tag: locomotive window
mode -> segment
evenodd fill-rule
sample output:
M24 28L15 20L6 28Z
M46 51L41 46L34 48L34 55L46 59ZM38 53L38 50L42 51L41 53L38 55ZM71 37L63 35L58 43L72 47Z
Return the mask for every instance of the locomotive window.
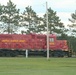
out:
M54 42L54 38L50 38L50 40L49 38L50 42Z

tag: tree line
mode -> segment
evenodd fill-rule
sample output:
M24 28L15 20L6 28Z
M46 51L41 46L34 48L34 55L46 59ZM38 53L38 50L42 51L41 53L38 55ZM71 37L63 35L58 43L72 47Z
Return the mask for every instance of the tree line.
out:
M41 32L39 33L44 32L46 32L46 12L43 17L43 18L38 16L36 12L33 10L31 6L29 6L25 7L25 10L21 13L20 14L20 9L17 9L15 4L10 0L9 1L8 3L7 1L7 5L1 5L0 3L0 22L3 24L0 25L0 29L2 27L3 28L3 32L13 33L17 31L16 30L20 27L26 27L27 29L26 33L30 33L31 31L31 33L35 32L36 33ZM49 32L51 33L55 33L53 32L58 33L63 33L63 29L65 29L63 24L59 18L56 13L56 11L54 11L50 8L52 7L48 8L48 18Z
M27 33L25 34L32 33L41 33L46 32L47 28L46 23L46 13L42 16L44 17L39 17L35 11L33 10L31 6L24 7L26 8L24 10L21 14L20 9L17 9L16 5L10 0L7 2L7 5L4 5L0 4L0 33L4 32L2 33L7 32L8 34L12 34L18 32L18 29L22 27L25 27L26 29L27 30L22 30L21 33ZM71 14L71 20L69 17L68 20L69 21L73 24L69 25L68 26L68 30L65 26L63 22L62 24L60 17L59 19L59 16L57 16L57 12L55 11L50 7L48 9L48 19L49 33L55 33L61 36L57 37L61 39L66 39L71 41L73 46L74 46L75 43L76 45L75 38L76 40L75 34L76 36L76 28L75 30L76 24L76 9L75 12ZM75 46L74 48L76 49ZM69 34L71 35L68 35Z

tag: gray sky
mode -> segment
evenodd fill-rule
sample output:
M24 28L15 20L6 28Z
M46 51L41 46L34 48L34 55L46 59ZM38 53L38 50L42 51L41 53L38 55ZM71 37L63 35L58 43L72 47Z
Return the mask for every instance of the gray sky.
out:
M67 24L71 24L70 23L68 20L68 18L71 18L71 14L75 12L76 8L76 0L10 0L16 5L17 5L17 8L21 9L22 12L25 8L25 7L29 5L30 6L32 6L33 10L38 14L41 16L46 12L46 1L48 2L48 7L50 7L55 11L56 11L58 16L60 17L61 21L62 22L67 25ZM6 5L8 1L9 0L0 0L0 2L2 5Z

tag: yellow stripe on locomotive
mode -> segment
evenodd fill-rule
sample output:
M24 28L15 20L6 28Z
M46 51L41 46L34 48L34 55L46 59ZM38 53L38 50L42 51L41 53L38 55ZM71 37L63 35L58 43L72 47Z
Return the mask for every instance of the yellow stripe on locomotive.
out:
M0 42L6 42L4 43L13 42L17 42L15 43L20 42L25 42L25 40L3 40Z

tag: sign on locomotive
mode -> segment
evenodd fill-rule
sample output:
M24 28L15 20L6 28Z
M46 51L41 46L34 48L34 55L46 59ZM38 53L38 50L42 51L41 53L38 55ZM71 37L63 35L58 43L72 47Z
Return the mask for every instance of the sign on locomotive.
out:
M46 56L47 52L47 49L46 51L47 47L47 41L46 43L47 39L47 36L42 34L22 34L24 35L20 34L0 34L0 56L12 56L25 55L25 51L28 50L28 54L31 55L41 55ZM60 57L67 56L71 56L71 51L68 46L67 41L68 40L57 40L57 39L56 35L52 34L50 34L49 37L49 55L51 56Z

